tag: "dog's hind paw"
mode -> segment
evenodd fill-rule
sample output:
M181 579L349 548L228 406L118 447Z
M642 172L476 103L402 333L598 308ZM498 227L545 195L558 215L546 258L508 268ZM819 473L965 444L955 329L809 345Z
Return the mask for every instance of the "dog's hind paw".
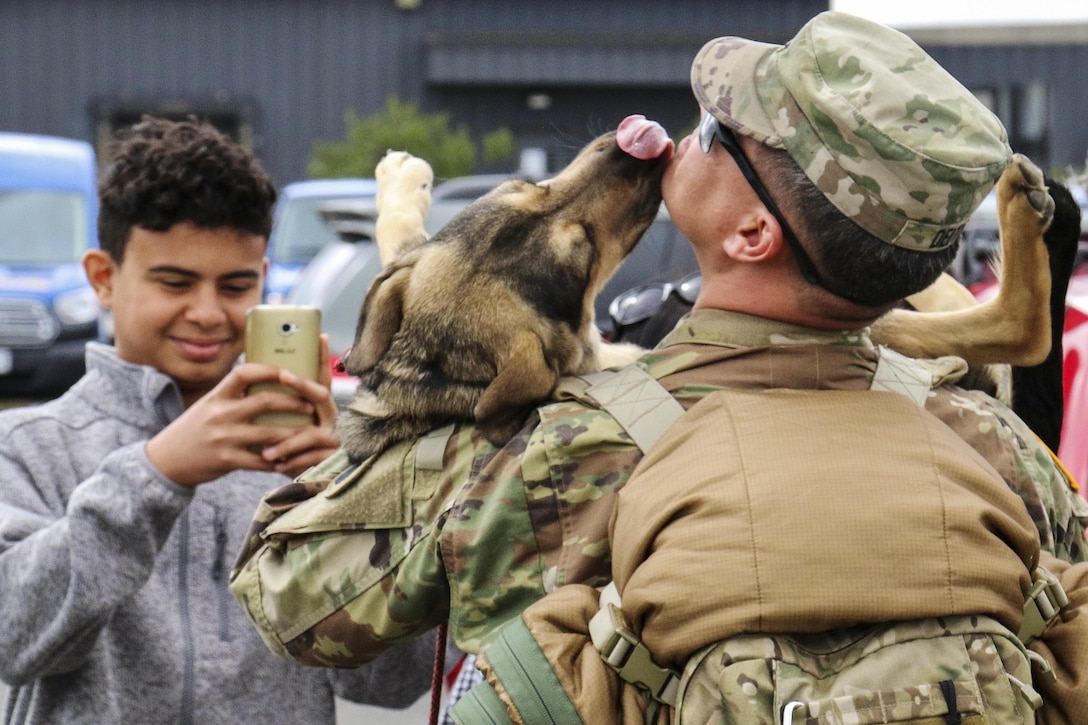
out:
M1012 162L999 179L996 186L1001 247L999 293L995 299L997 318L1006 331L1006 342L1013 347L994 360L1025 366L1037 364L1045 358L1050 348L1050 302L1051 282L1048 254L1044 241L1044 233L1053 219L1055 205L1046 186L1044 175L1026 156L1015 154Z

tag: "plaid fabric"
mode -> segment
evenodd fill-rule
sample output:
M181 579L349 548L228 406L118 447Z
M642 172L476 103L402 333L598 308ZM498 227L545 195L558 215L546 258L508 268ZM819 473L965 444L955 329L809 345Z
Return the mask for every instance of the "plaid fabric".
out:
M441 725L454 725L454 721L449 714L450 709L475 685L484 681L484 674L475 667L476 656L472 654L466 654L460 664L460 668L456 679L450 691L442 712Z

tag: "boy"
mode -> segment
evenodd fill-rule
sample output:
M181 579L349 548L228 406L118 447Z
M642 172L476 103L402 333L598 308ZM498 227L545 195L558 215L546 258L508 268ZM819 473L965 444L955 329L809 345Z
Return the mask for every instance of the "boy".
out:
M100 182L100 248L87 252L82 263L102 305L111 311L115 325L115 346L89 344L86 375L61 398L44 405L0 413L0 678L12 685L5 722L288 722L333 723L334 693L384 706L406 707L427 689L432 646L425 642L396 652L379 666L352 672L302 668L285 663L267 651L227 592L226 573L262 494L327 456L338 445L332 426L336 410L328 389L327 349L323 350L324 385L305 381L275 367L235 363L242 351L245 311L260 301L275 190L268 176L251 156L206 124L145 119L117 147L114 163ZM312 413L316 424L299 429L250 424L256 412L269 410ZM302 397L270 392L244 396L251 384L279 379Z

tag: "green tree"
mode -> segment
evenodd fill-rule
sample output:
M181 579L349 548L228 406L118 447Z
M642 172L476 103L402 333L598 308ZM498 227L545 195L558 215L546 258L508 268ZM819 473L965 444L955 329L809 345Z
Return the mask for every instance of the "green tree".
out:
M490 165L499 164L513 157L516 151L516 144L513 133L508 128L500 128L483 136L482 140L483 156L484 162Z
M351 176L372 177L377 163L388 149L403 150L428 161L438 179L467 175L477 168L477 150L466 126L451 128L449 113L422 114L415 105L390 97L383 111L365 116L349 110L345 116L346 134L342 141L316 143L307 166L311 178L329 178ZM506 128L488 133L483 139L483 157L488 164L496 163L512 156L516 150L513 134Z

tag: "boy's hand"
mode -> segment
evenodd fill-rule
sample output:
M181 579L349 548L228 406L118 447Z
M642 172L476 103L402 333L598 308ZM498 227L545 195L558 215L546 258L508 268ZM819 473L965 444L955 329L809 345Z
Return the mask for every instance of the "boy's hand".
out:
M340 443L334 428L337 409L330 393L331 373L329 369L327 337L322 336L319 382L308 381L277 367L253 363L238 365L210 392L187 409L181 416L148 442L146 452L151 463L165 476L181 486L191 487L213 480L237 469L273 471L295 476L335 452ZM266 412L291 412L314 416L316 424L298 428L252 424L253 417ZM295 390L302 398L280 392L264 391L246 397L245 392L251 385L265 382L279 382Z
M314 426L291 429L292 435L264 448L261 453L262 458L274 464L276 471L294 477L329 457L339 448L340 440L335 431L337 408L331 394L332 377L327 334L321 334L320 341L319 373L317 382L308 381L281 369L279 382L292 387L313 406L316 422Z

